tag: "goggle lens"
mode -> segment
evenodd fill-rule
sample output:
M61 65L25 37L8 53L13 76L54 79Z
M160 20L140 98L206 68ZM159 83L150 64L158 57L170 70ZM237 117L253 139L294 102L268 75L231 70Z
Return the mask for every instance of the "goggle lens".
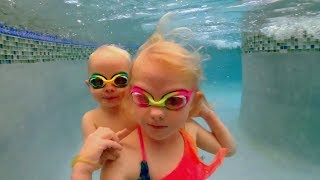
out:
M169 109L175 110L179 109L183 107L187 104L187 98L185 96L179 95L181 96L175 96L168 98L165 102L166 107Z
M128 77L124 76L119 76L114 80L114 84L118 87L125 87L128 83Z
M138 105L142 107L145 107L149 106L149 101L147 97L146 95L145 97L145 95L138 92L134 92L130 95L132 95L132 98L134 102Z
M98 77L94 77L96 78L91 78L90 77L89 82L93 88L98 89L103 87L104 85L104 83L102 79Z
M156 106L166 107L168 109L173 110L177 110L182 108L187 104L190 97L193 91L194 90L189 91L183 90L172 92L169 93L163 96L163 98L159 101L154 101L154 100L151 95L141 89L142 88L135 87L131 90L131 93L132 99L134 103L141 107Z
M106 78L101 75L97 74L94 74L89 78L89 82L91 86L95 89L99 89L104 87L106 84L107 83L111 83L116 87L121 88L126 87L129 81L128 80L128 75L125 73L120 73L115 75L114 75L112 79L111 80L107 80Z

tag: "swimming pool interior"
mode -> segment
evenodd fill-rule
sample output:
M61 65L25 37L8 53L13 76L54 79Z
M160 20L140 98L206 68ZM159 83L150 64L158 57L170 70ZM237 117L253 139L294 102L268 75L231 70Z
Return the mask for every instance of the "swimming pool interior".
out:
M96 46L106 43L118 44L129 50L133 54L138 46L150 35L159 17L169 11L175 11L181 16L177 24L192 27L198 38L194 43L204 46L204 51L211 58L203 63L205 75L201 87L217 113L235 137L239 148L234 156L225 159L224 164L208 179L279 180L314 180L320 177L320 157L317 153L320 149L320 144L317 140L320 126L318 109L320 108L320 70L320 25L320 5L318 1L299 1L279 0L257 1L202 1L194 2L174 1L166 2L149 1L144 4L133 0L123 1L117 0L105 2L95 1L66 0L62 2L42 0L20 2L11 0L0 2L0 83L0 169L1 179L16 180L69 179L71 171L70 162L81 146L81 116L95 105L84 82L86 78L86 61L89 54ZM201 155L207 163L212 159L211 155L201 151ZM99 172L95 172L94 179L99 179ZM52 12L52 8L58 8L58 12ZM205 127L204 120L197 119Z

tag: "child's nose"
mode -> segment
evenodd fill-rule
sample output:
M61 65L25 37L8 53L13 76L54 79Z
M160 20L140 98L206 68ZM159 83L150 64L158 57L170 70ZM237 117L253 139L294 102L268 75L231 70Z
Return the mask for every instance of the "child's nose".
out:
M105 87L104 87L106 92L114 92L115 90L115 88L113 84L111 83L106 83Z
M150 109L151 107L150 112L151 118L155 121L163 121L165 116L164 109L164 107L159 107L151 106Z

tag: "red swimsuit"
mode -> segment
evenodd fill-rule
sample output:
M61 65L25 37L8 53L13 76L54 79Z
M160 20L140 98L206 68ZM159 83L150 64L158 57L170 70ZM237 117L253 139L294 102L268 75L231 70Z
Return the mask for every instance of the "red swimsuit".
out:
M184 152L183 156L178 165L175 169L163 178L163 180L175 180L179 179L190 180L198 180L205 179L212 175L217 168L222 164L225 155L229 149L222 148L218 151L212 163L208 165L205 164L199 159L196 145L192 138L184 129L180 129L180 134L182 135L184 142ZM143 159L141 163L141 170L139 179L145 180L150 178L146 161L145 149L140 127L138 127L138 131L140 143L141 151Z

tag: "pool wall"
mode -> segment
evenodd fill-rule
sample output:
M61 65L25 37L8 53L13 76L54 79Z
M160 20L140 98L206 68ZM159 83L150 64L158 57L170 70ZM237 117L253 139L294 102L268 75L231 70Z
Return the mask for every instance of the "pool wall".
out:
M243 41L242 66L242 93L240 119L240 126L249 136L263 144L269 145L277 151L282 151L286 154L291 154L314 163L319 164L320 160L320 141L318 140L320 124L320 56L320 52L319 39L316 39L306 34L301 38L292 37L288 39L281 40L277 40L271 37L267 37L262 34L254 34L244 34Z
M87 60L89 55L99 44L77 42L65 39L60 38L56 36L43 34L25 30L20 30L0 24L0 64L27 63L46 62L50 61L69 60Z

